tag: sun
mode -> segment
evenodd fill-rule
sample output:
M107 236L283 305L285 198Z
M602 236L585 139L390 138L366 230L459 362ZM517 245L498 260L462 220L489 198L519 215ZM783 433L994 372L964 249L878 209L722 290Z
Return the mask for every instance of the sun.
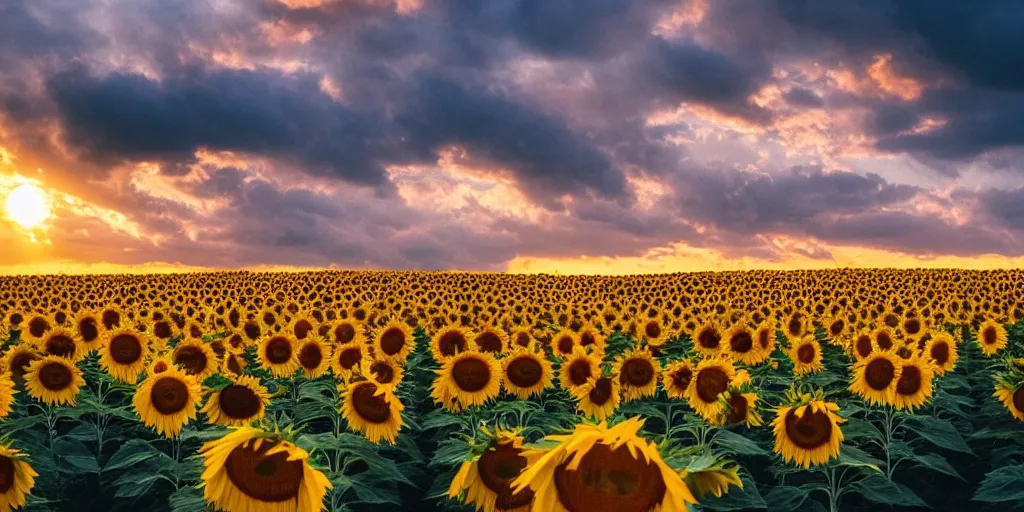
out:
M34 185L26 183L17 187L8 194L5 203L5 209L9 218L18 224L29 229L37 227L51 216L48 193Z

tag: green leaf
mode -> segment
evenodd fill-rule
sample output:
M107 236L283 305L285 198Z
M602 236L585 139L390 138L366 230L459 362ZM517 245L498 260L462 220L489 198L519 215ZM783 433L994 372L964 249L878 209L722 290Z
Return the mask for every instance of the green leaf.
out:
M936 454L913 454L910 458L922 466L953 477L963 480L965 480L946 459L940 455Z
M1003 467L987 473L975 494L972 500L986 502L1000 502L1024 500L1024 464L1018 464Z
M908 507L927 507L928 505L909 488L901 484L891 481L880 475L872 475L852 485L853 492L858 492L866 499L876 503Z
M127 473L116 481L117 490L114 496L119 498L136 497L147 494L157 481L167 479L163 475L146 473Z
M713 444L717 445L724 449L740 455L769 455L769 452L759 446L753 441L746 437L728 430L722 429L715 433Z
M77 470L77 471L89 473L99 473L100 469L95 456L82 442L72 438L62 437L54 441L52 449L55 454Z
M883 435L875 425L868 421L851 417L841 428L846 441L862 438L879 439L884 439Z
M834 464L844 466L859 467L863 467L871 469L875 471L881 472L880 466L885 464L884 462L873 457L865 451L850 445L843 445L840 449L840 453Z
M189 486L174 491L169 497L168 500L171 512L192 512L206 510L207 506L203 495L203 491L195 487Z
M139 439L131 439L122 445L120 449L109 459L103 469L103 471L108 471L136 465L146 461L161 453L147 441Z
M700 502L701 507L712 510L723 511L730 511L756 509L766 509L768 506L765 500L760 494L754 481L745 474L740 476L743 484L742 488L734 486L730 486L726 494L720 497L708 496Z
M801 506L809 496L808 492L802 489L795 487L780 485L772 488L763 498L769 511L788 512L796 510L800 510Z
M929 416L912 416L906 421L907 428L939 447L965 453L973 453L964 440L960 433L954 425L948 421L940 418Z

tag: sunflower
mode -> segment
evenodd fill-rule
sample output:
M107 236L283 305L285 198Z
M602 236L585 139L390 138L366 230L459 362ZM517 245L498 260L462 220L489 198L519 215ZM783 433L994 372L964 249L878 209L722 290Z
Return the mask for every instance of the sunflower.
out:
M10 413L15 400L15 394L17 393L11 372L5 369L0 372L0 418L6 418Z
M1004 326L990 319L981 323L977 329L977 340L982 349L985 354L991 356L1007 346L1008 338L1007 332Z
M102 335L101 326L98 314L93 311L87 310L82 310L76 315L73 323L75 329L83 343L87 352L97 348L103 340Z
M511 489L511 482L527 467L527 460L523 455L523 438L518 432L496 428L493 432L485 426L479 428L483 441L483 446L479 453L474 449L470 451L470 459L462 462L449 487L448 497L453 499L462 496L463 503L475 506L477 511L490 512L530 512L534 494L529 488L514 493Z
M202 475L205 501L226 512L318 512L324 509L323 498L332 485L324 474L310 465L308 461L309 454L276 432L268 432L245 426L235 428L219 439L205 443L199 452L205 461Z
M578 332L579 340L579 345L589 352L595 351L603 354L606 347L606 339L594 324L587 322L581 328Z
M600 421L606 419L612 415L621 403L622 397L620 379L614 374L607 375L597 375L590 378L587 384L574 389L571 393L578 402L578 408L586 417L595 418Z
M722 406L718 398L721 393L727 391L729 383L733 380L735 373L733 365L728 359L721 357L711 357L700 362L694 372L693 381L687 393L688 403L697 413L709 421L714 421L721 412Z
M554 357L563 358L570 356L580 344L579 337L577 333L569 329L562 329L551 338L550 346Z
M200 401L201 387L194 377L172 365L164 371L150 375L138 387L133 398L134 409L147 427L155 427L158 433L170 438L177 437L189 420L196 417L197 406Z
M885 404L893 404L895 397L895 388L901 374L902 359L889 352L876 352L856 363L851 369L853 373L853 378L849 388L851 392L861 396L872 405Z
M993 396L1000 400L1005 408L1011 413L1013 417L1024 422L1024 387L1019 379L1010 379L1003 375L996 375L995 380L996 384Z
M793 372L797 375L817 372L823 370L821 346L813 335L808 335L798 339L792 340L787 353L794 365Z
M34 398L49 405L58 405L67 404L72 406L76 405L76 399L81 387L86 385L80 368L66 358L53 355L45 355L30 363L25 374L26 388L29 395Z
M54 327L45 332L42 336L37 339L37 347L40 352L44 354L67 358L73 362L77 362L84 358L88 353L88 349L78 333L61 327Z
M567 358L563 359L561 368L559 374L559 382L561 387L567 391L571 391L575 388L583 385L587 383L591 377L597 373L600 360L594 355L588 355L583 348L578 348Z
M759 364L770 357L776 347L775 330L770 324L770 322L764 322L753 331L753 335L755 342L755 346L754 350L755 354L751 359L750 365L754 365Z
M107 333L100 347L100 352L99 364L109 375L115 379L128 384L135 384L138 380L139 374L145 370L145 366L149 353L149 345L143 334L127 329L118 328Z
M304 374L307 379L314 379L324 375L329 368L331 360L331 346L312 336L307 336L304 341L298 342L297 357L298 362Z
M811 331L811 327L805 315L800 311L795 311L783 319L783 329L787 338L792 339L799 339L804 337Z
M295 373L299 366L297 343L293 337L287 334L276 334L265 337L258 346L258 357L262 368L270 371L274 377L288 377Z
M321 327L327 340L336 344L345 344L355 342L362 343L365 337L362 326L357 320L350 318L341 319L329 325L325 325Z
M361 362L362 367L361 371L362 375L372 377L375 382L380 386L388 389L393 392L402 381L404 377L404 371L403 367L396 363L385 359L365 360Z
M19 510L26 505L26 498L31 492L35 484L35 479L38 475L26 459L26 455L8 445L0 445L0 496L0 510L6 511L11 510Z
M761 353L756 349L755 344L754 335L746 325L742 323L738 323L728 330L725 334L725 344L728 348L729 352L734 359L744 364L753 365L764 359Z
M332 372L336 378L343 379L348 379L354 372L358 370L364 359L368 357L365 353L365 345L359 342L355 341L335 346L332 353L330 366Z
M228 426L235 426L248 425L263 418L266 408L270 402L270 394L257 377L249 376L228 377L231 382L226 386L216 390L210 394L200 412L205 414L211 422Z
M751 392L744 392L740 389L730 387L730 389L720 395L719 399L721 403L721 413L714 423L720 425L732 425L743 424L749 427L762 426L762 419L757 409L758 394Z
M164 372L171 368L176 367L170 353L164 353L155 356L149 363L146 369L147 375L152 375Z
M435 361L443 363L460 353L471 349L472 348L470 331L458 325L450 325L442 328L432 337L430 345L431 352Z
M225 377L236 376L241 376L248 363L243 355L230 352L226 352L221 360L220 371Z
M818 399L806 401L806 403L789 406L780 406L772 423L775 439L774 452L778 454L787 462L792 462L806 469L813 465L823 464L839 455L841 443L845 438L838 424L847 421L838 414L839 408L837 404Z
M879 350L873 338L870 330L865 328L853 338L850 348L855 359L860 360L866 358L874 352L880 351Z
M443 403L444 393L454 398L464 407L483 404L498 394L501 388L501 379L502 373L501 364L490 354L473 351L467 351L458 354L447 360L437 372L438 376L434 381L432 395L438 403Z
M539 395L543 390L551 385L553 377L552 365L550 361L528 349L518 347L501 361L503 373L503 388L509 393L521 399L525 400L534 395Z
M611 371L618 377L624 400L630 401L653 395L657 391L658 376L660 369L660 364L647 351L631 349L617 359Z
M912 357L901 362L901 374L895 385L894 404L897 409L908 409L912 411L923 405L931 398L933 391L932 383L934 376L933 366L923 358L917 357Z
M949 371L953 371L958 358L958 350L954 339L948 333L942 333L938 334L934 334L925 346L923 355L929 359L933 364L935 373L940 376Z
M391 361L404 362L415 346L415 341L411 332L404 322L396 321L391 321L386 324L377 330L373 340L374 353L383 358Z
M685 359L669 364L662 373L662 386L670 398L682 399L686 397L693 379L694 369L689 360Z
M28 317L21 330L21 337L29 341L36 341L41 339L47 331L59 325L50 315L39 313L35 313Z
M351 429L361 433L366 439L375 444L379 444L384 439L390 444L394 444L398 432L402 425L401 411L405 408L400 400L387 388L379 385L372 380L361 380L347 385L339 383L339 390L342 394L342 402L341 413L348 423Z
M705 355L709 355L717 353L721 348L722 334L722 330L715 321L708 320L696 327L691 333L691 337L695 349Z
M473 339L474 344L479 351L497 354L504 353L508 347L507 334L499 328L491 326L486 326L476 333Z
M875 348L882 351L888 351L895 345L895 337L891 329L885 325L872 331L871 332L871 337Z
M216 356L210 346L200 340L189 339L179 342L173 349L171 357L175 364L183 369L189 375L195 377L196 381L201 383L207 378L217 372L218 368Z
M20 343L11 347L3 356L3 368L11 372L12 379L15 384L19 388L24 385L24 377L31 362L35 361L41 357L41 356L31 343Z
M531 464L512 482L512 490L518 493L530 488L535 494L533 509L547 512L594 511L658 510L662 512L686 512L688 503L696 503L696 499L678 472L664 462L656 445L638 436L644 420L634 417L610 428L603 421L598 425L578 424L571 434L547 436L546 442L559 443L550 449L529 450L524 455Z
M687 485L698 499L702 499L709 494L719 497L727 493L730 485L742 488L743 484L738 474L739 469L738 465L729 466L724 463L720 463L722 467L718 468L710 468L699 471L684 471L681 475Z

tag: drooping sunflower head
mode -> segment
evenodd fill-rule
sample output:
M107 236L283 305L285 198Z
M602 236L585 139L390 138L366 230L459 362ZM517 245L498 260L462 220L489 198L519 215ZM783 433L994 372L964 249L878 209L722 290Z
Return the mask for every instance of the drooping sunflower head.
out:
M776 417L772 423L775 438L774 451L785 460L806 468L825 463L839 455L841 443L844 437L839 424L846 421L838 414L839 408L837 404L820 400L810 400L805 403L778 407L776 413Z
M180 367L189 375L196 378L197 382L201 382L219 370L218 361L211 347L200 340L192 339L180 341L173 349L171 357L176 366Z
M139 374L145 370L146 360L149 355L149 344L144 334L130 329L117 328L106 333L99 350L100 356L99 363L104 370L115 379L128 384L135 384L138 380Z
M437 372L438 376L434 381L432 395L438 403L443 403L445 395L453 397L464 407L480 405L495 397L499 393L501 386L502 369L500 363L490 354L473 351L467 351L458 354L447 360Z
M904 409L913 410L924 405L932 396L934 372L933 365L924 358L912 357L901 362L901 369L900 376L895 385L894 404L897 409Z
M559 377L559 383L562 388L566 390L571 391L575 388L586 384L592 376L596 374L598 370L599 360L596 356L587 354L582 348L578 348L568 357L563 359Z
M329 369L331 360L331 346L325 343L314 336L307 336L304 340L298 342L297 353L297 359L304 374L308 379L314 379L320 377Z
M49 405L75 405L77 396L81 388L86 385L80 368L67 358L53 355L44 355L30 363L25 374L26 390L31 397Z
M414 348L415 342L413 338L412 332L404 322L396 321L391 321L376 330L373 340L374 344L374 352L380 357L401 363L403 363Z
M509 393L521 399L528 399L534 395L539 395L543 390L551 385L554 373L550 362L540 354L525 348L517 348L501 361L503 373L503 387Z
M713 423L719 425L737 425L742 424L748 427L762 426L762 419L757 409L758 395L750 388L737 388L730 386L729 390L718 396L721 403L721 412Z
M512 490L518 492L529 489L535 493L534 510L561 512L585 510L602 511L649 510L678 511L687 510L687 503L697 503L696 498L678 473L664 462L656 445L639 436L643 421L635 417L609 428L603 421L600 425L578 424L571 434L547 436L546 441L559 443L550 449L529 450L524 456L532 463L512 482Z
M686 397L692 382L695 368L691 362L687 359L682 359L668 365L662 373L662 386L670 398L682 399Z
M534 494L529 488L515 493L511 488L512 481L520 475L529 462L524 455L523 439L516 431L507 431L499 428L492 434L486 426L482 426L479 442L483 445L478 451L476 444L471 445L467 453L468 459L461 464L449 487L448 496L453 499L461 497L463 503L475 506L477 510L501 512L517 512L531 510Z
M339 390L343 396L341 411L342 415L347 421L351 429L359 432L371 442L378 445L382 440L394 445L398 431L402 425L401 411L405 408L389 388L380 385L372 379L352 382L347 385L339 384Z
M857 362L852 368L853 377L849 390L860 396L873 405L890 405L894 403L895 397L895 388L901 374L902 359L889 352L876 352Z
M1019 378L1013 378L1009 375L1005 374L997 374L995 377L995 391L993 394L1011 414L1017 420L1024 421L1024 379Z
M1005 327L994 320L987 319L978 326L977 331L977 340L984 353L990 356L995 354L1007 346L1008 340L1008 335Z
M823 370L821 346L813 335L808 335L792 341L786 353L794 364L793 372L798 375L817 372Z
M284 377L291 376L299 367L297 342L294 338L286 333L280 333L267 336L259 344L258 355L262 368L269 370L276 377Z
M138 387L133 398L133 404L136 412L146 426L153 428L160 434L170 438L177 437L189 420L196 417L197 407L200 400L201 387L194 377L172 365L162 372L150 374Z
M228 426L235 426L248 425L263 418L266 408L270 403L270 394L257 377L251 376L231 376L229 384L214 390L208 396L205 404L200 411L205 414L211 422Z
M744 487L738 473L739 465L729 463L724 460L710 467L703 468L699 471L684 471L680 473L686 484L692 491L697 499L704 499L708 494L720 497L728 492L729 486Z
M31 492L35 484L35 478L39 475L31 466L26 455L13 448L8 444L0 445L0 503L6 510L19 510L26 505L26 498Z
M616 410L622 402L622 388L619 376L611 371L602 371L601 373L590 378L588 383L572 390L571 393L578 402L578 410L585 416L602 421L610 417Z
M37 339L37 349L44 354L67 358L73 362L78 362L86 356L89 350L77 332L61 327L54 327L44 333L41 337Z
M701 361L694 372L693 382L690 386L687 396L690 406L701 416L709 421L715 421L721 412L722 406L718 398L721 393L727 391L729 384L735 377L735 368L730 360L720 357L712 357Z
M471 339L471 334L469 330L458 325L447 325L438 330L432 338L430 347L433 356L436 361L443 363L450 359L456 355L472 348Z
M627 402L649 396L653 396L657 389L658 377L660 370L660 364L651 355L648 351L635 349L631 349L617 359L612 369L612 373L618 376L623 396Z
M204 444L199 452L205 461L202 476L205 501L226 512L239 512L257 510L275 510L318 511L324 509L323 498L332 485L323 473L309 464L308 453L276 432L268 432L249 427L237 427L221 438Z

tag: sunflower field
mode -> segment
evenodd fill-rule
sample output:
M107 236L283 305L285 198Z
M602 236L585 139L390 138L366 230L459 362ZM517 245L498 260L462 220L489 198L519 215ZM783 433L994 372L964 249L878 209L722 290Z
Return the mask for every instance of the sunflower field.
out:
M226 272L168 275L28 276L0 278L0 510L241 512L416 511L664 512L698 510L1024 510L1024 302L1021 270L845 270L763 271L631 276L561 276L444 272L330 271L295 273Z

